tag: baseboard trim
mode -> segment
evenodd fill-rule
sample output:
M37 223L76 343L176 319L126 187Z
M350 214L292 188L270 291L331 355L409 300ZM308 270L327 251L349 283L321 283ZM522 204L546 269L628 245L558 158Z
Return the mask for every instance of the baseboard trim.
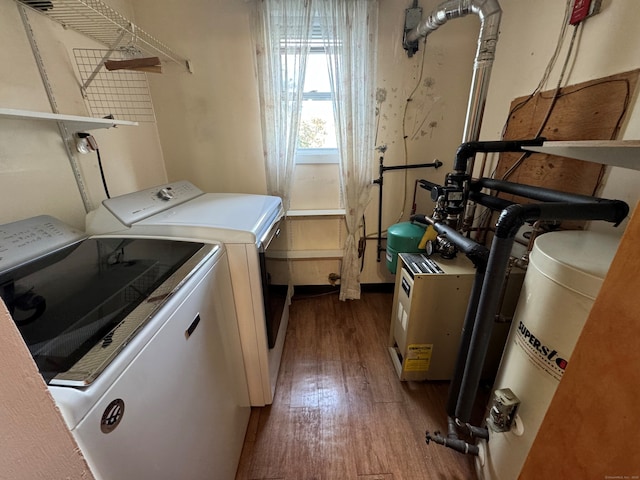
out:
M339 293L340 289L339 285L331 286L333 285L296 285L294 288L294 294L293 299L326 294ZM394 283L371 283L369 284L361 284L361 292L366 293L394 293Z

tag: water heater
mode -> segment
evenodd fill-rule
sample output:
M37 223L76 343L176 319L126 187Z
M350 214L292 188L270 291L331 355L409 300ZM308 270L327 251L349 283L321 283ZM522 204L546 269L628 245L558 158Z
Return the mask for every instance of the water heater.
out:
M511 480L518 477L558 385L569 363L573 350L617 248L619 237L597 232L563 231L544 234L537 238L531 251L529 265L494 386L494 400L488 411L489 441L479 441L480 453L476 460L476 470L480 480ZM497 428L492 418L504 419L505 397L509 404L518 407L513 412L513 421L506 427Z

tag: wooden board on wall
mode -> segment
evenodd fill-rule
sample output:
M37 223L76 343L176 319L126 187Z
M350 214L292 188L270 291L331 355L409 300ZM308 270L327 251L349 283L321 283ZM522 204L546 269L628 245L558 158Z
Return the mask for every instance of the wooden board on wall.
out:
M540 135L550 141L571 140L615 140L634 96L640 70L634 70L578 84L560 89L557 99L553 104L554 91L544 91L532 97L521 97L513 100L503 139L507 140L535 138L543 125ZM599 164L544 154L532 154L506 179L513 182L544 187L577 194L594 195L599 185L604 167ZM522 156L518 153L503 153L499 159L494 178L501 179L517 160Z

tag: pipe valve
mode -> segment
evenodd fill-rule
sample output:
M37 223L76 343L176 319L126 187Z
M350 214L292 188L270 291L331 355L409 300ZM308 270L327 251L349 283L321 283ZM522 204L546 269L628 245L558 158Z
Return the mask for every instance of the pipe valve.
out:
M493 431L498 432L506 432L510 430L513 424L520 402L517 396L508 388L503 388L495 391L487 422Z

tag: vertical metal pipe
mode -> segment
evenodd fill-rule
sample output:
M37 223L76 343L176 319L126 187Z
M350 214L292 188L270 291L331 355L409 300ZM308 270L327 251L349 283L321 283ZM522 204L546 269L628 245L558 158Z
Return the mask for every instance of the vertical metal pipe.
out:
M492 66L494 61L502 10L496 0L472 2L474 6L472 11L480 16L481 25L474 65L472 80L463 135L463 142L478 141L485 106ZM467 172L471 176L474 163L473 159L468 163Z
M377 262L380 262L380 256L382 249L382 212L383 204L382 206L383 196L383 175L384 171L383 166L383 156L380 156L379 161L379 178L373 182L379 184L379 193L378 200L379 198L378 213L377 254Z
M430 34L451 19L463 17L471 13L478 15L481 23L476 53L474 61L474 66L463 136L463 142L478 141L486 99L491 70L495 54L502 11L497 0L448 0L439 5L429 16L406 35L406 42L413 42ZM471 174L473 167L473 160L466 171Z
M486 101L491 71L497 43L502 12L498 0L447 0L438 6L427 18L405 35L405 42L415 42L420 38L429 34L451 19L465 16L470 13L478 15L481 23L474 63L472 78L463 133L463 143L478 140ZM472 156L468 161L464 172L470 179L473 173L475 160ZM472 219L475 215L475 204L471 204L467 211L468 223L472 223ZM468 186L465 181L464 191L465 199L468 194ZM462 228L464 221L459 218L457 227Z

